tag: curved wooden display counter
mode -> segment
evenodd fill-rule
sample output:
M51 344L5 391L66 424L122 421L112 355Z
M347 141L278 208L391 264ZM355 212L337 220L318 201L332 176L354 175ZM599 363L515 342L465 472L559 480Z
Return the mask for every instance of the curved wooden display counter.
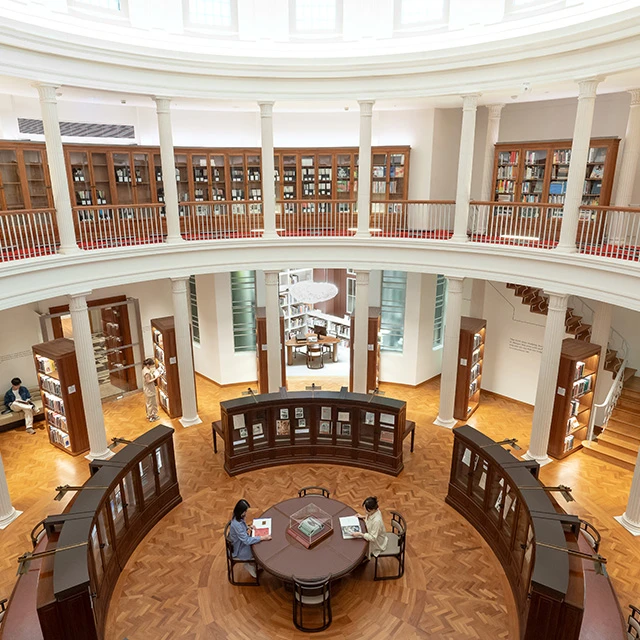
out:
M58 549L53 555L33 558L27 573L20 576L13 591L1 629L0 637L4 640L97 640L104 637L104 627L110 596L121 571L138 544L163 516L181 501L176 472L172 428L160 424L120 450L110 461L93 461L90 466L92 475L61 515L48 516L42 523L45 534L39 541L35 552Z
M568 554L569 550L595 554L595 550L582 528L583 523L577 516L566 514L537 479L537 466L517 459L488 437L467 425L454 429L454 445L450 480L446 501L470 521L491 547L500 561L510 582L517 606L521 640L617 640L626 640L626 631L618 601L608 576L596 574L594 561Z
M406 402L379 396L351 393L344 386L340 392L319 391L289 392L282 387L279 392L245 397L221 402L221 420L220 431L225 443L225 470L231 475L269 466L296 463L330 463L356 466L397 476L403 468L402 440L416 426L406 421Z

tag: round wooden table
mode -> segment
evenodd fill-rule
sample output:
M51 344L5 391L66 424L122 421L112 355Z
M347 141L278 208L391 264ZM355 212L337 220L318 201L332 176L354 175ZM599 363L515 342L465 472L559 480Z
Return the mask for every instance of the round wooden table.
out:
M286 582L293 582L293 576L302 580L317 580L331 574L333 580L352 572L362 561L366 554L368 542L362 539L343 539L338 518L357 514L352 508L341 502L315 495L286 500L275 505L263 513L260 518L272 518L272 540L260 542L251 547L257 563L268 572ZM309 550L286 533L291 515L312 502L331 516L333 521L333 533Z

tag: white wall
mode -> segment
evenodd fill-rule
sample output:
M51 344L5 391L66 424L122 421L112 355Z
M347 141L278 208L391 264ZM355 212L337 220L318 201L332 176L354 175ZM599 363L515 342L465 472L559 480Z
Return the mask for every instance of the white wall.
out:
M629 362L628 366L640 371L640 313L614 305L612 316L612 327L617 330L629 344L630 349L629 354Z
M436 200L446 199L451 200L455 199L458 162L462 113L461 109L435 109L434 118L433 155L434 161L431 173L430 198Z

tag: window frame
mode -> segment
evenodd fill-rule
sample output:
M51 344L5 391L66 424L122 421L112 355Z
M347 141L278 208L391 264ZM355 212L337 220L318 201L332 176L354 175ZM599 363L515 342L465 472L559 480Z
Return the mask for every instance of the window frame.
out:
M289 35L292 40L304 40L308 39L321 40L334 40L342 38L344 30L343 24L344 14L343 0L335 0L336 5L335 14L335 27L332 31L326 30L299 30L297 26L297 4L298 0L289 0Z
M448 27L450 16L450 0L442 0L443 14L441 19L437 20L431 20L406 24L402 24L402 4L404 0L394 0L394 33L399 34L406 34L411 35L428 31L446 30Z
M197 298L197 288L195 275L191 275L188 282L189 288L189 296L191 320L192 336L192 342L200 346L201 342L199 316Z
M404 338L406 318L407 286L408 275L406 271L383 270L381 278L380 333L381 333L380 346L381 351L396 353L403 353L404 349ZM385 302L385 288L388 290L402 290L403 296L402 306L401 304ZM394 347L384 344L384 340L385 336L397 336L400 340L400 347ZM397 314L402 313L402 323L393 323L385 322L385 314Z
M242 271L230 271L230 278L232 324L234 353L241 353L256 352L257 347L256 326L256 308L257 304L256 295L256 272L251 270L246 270ZM252 301L240 300L234 300L234 290L237 290L237 283L233 281L240 278L249 278L248 283L243 283L242 289L249 289L253 287ZM235 317L236 313L244 311L251 313L252 319L252 323L236 323ZM252 336L251 345L245 344L239 346L238 343L242 337L246 340L247 336ZM242 276L237 274L251 274L251 276L246 275ZM248 331L245 327L250 327Z
M237 0L229 0L230 6L230 15L231 13L230 23L228 27L217 25L202 24L195 22L191 19L190 0L183 0L183 24L185 31L194 34L200 34L209 36L214 33L220 36L237 36L238 32L238 9Z
M447 290L447 278L443 275L437 274L436 279L434 315L432 350L438 350L443 348L444 342L444 337L446 314Z

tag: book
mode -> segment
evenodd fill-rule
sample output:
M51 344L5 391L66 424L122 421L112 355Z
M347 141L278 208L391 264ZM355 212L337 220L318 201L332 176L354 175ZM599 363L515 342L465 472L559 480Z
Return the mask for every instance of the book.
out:
M263 518L265 519L253 520L253 536L271 536L272 532L272 518Z
M357 516L350 516L348 517L340 517L339 520L343 538L346 539L354 539L353 532L358 533L362 532L359 520Z

